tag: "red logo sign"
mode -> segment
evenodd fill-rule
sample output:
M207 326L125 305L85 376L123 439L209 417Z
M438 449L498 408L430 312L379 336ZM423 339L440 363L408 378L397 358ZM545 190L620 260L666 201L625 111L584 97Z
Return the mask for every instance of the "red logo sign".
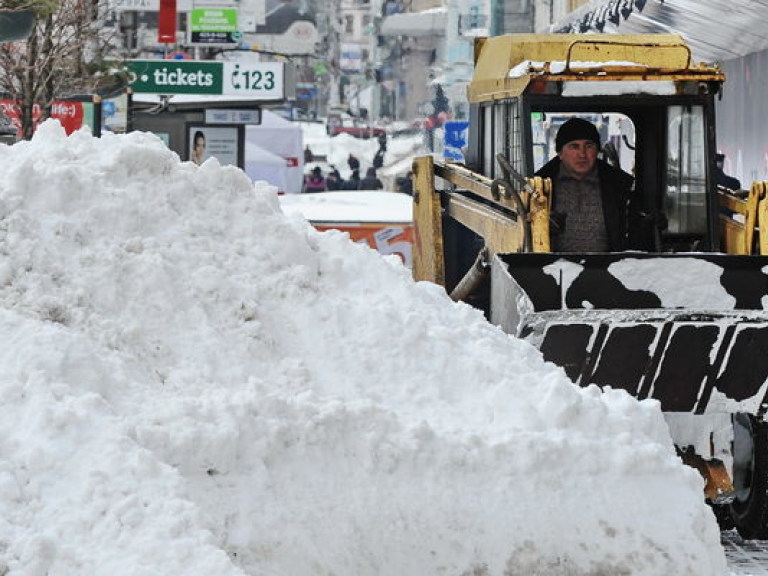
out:
M51 110L51 117L59 120L68 135L77 130L83 126L84 112L83 103L77 102L55 101ZM2 99L0 103L4 115L10 119L11 123L17 130L17 136L21 138L21 133L20 110L10 99ZM33 121L36 127L40 122L42 114L40 106L35 104L33 108Z

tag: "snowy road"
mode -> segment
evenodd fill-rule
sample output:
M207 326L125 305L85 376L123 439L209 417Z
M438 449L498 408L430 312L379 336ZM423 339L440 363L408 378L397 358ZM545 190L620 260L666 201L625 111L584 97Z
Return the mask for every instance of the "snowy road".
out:
M735 531L723 531L721 537L732 576L768 576L768 541L742 540Z

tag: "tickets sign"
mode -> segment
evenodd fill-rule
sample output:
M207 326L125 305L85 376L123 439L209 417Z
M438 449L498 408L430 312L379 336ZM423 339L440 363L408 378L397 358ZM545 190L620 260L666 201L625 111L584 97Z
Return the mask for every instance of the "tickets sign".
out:
M262 62L246 64L231 62L148 60L134 60L127 63L133 77L131 87L135 93L176 94L213 95L246 96L254 100L282 100L285 96L284 73L284 64L279 62Z

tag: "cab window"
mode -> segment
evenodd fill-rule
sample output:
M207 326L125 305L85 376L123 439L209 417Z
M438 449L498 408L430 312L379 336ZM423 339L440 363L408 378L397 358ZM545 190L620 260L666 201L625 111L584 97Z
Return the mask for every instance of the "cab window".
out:
M694 235L705 235L707 228L706 193L706 157L704 127L704 112L702 106L673 106L668 109L667 165L666 163L663 209L668 219L667 234Z

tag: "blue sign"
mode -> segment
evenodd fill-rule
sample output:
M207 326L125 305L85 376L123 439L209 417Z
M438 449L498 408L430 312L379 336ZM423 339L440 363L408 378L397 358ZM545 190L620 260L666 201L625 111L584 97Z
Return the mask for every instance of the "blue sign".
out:
M444 152L443 154L446 159L455 160L459 162L464 162L463 149L467 146L468 140L468 131L469 121L449 121L444 123Z

